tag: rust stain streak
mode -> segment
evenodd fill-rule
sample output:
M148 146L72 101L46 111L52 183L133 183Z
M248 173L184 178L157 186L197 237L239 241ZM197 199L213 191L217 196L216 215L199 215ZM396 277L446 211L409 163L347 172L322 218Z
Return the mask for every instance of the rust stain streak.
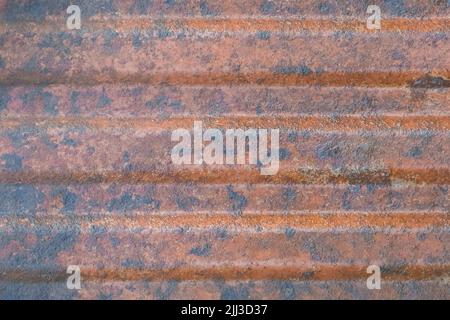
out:
M234 280L314 280L318 281L333 280L355 280L367 278L366 270L367 266L330 264L306 265L300 261L291 264L286 262L278 263L271 262L267 263L259 262L253 266L247 264L231 266L224 264L208 266L207 262L200 265L182 266L177 268L157 269L159 270L130 268L110 269L101 270L90 268L83 268L83 278L87 281L105 281L109 280L126 281L144 280L149 281L174 280L204 280L211 279ZM450 265L435 266L431 265L409 265L407 266L386 266L382 268L385 281L434 280L447 275ZM64 272L51 272L43 270L39 272L10 270L6 270L0 274L0 280L28 282L48 282L65 280L68 275Z
M11 75L0 75L0 85L6 86L29 85L52 85L59 84L84 85L111 84L119 82L126 84L139 84L173 86L196 86L241 85L280 86L299 86L314 85L343 87L348 86L371 87L410 87L416 80L428 75L426 71L366 71L334 72L330 71L317 73L303 74L290 73L290 74L256 71L252 73L228 73L224 72L198 73L177 72L160 74L140 73L123 73L108 69L101 73L94 73L87 71L81 74L74 72L69 75L63 73L57 77L51 74L18 71ZM439 87L450 88L450 70L433 70L432 75L445 79Z
M306 31L319 32L334 31L338 30L368 33L375 33L380 31L367 29L366 19L340 18L331 20L326 17L308 18L262 17L249 16L233 17L181 17L167 16L159 18L148 16L133 16L107 17L98 16L87 19L83 27L89 30L97 30L105 28L113 28L117 31L122 32L132 31L138 29L150 29L162 25L169 30L175 32L185 31L202 32L216 32L222 34L229 32L257 32L263 30L271 32L288 33ZM417 32L445 32L450 30L450 19L446 17L431 17L423 19L415 18L407 18L384 18L382 24L383 32L402 32L406 31ZM0 23L0 32L5 32L30 28L37 29L41 32L52 31L64 24L65 19L48 17L44 23L23 22L19 24L9 23Z
M253 167L240 169L229 167L201 169L185 166L185 168L173 171L166 167L165 170L122 172L118 171L108 172L36 172L32 171L16 172L0 172L0 183L7 184L59 184L108 183L133 183L137 184L148 183L185 183L189 182L207 184L240 183L257 183L290 184L298 183L307 184L362 184L367 183L388 185L400 181L418 184L450 184L450 169L446 167L440 168L433 167L427 168L396 168L378 169L356 168L341 169L337 171L330 169L310 169L306 168L288 169L281 167L277 175L271 176L261 176L258 169Z

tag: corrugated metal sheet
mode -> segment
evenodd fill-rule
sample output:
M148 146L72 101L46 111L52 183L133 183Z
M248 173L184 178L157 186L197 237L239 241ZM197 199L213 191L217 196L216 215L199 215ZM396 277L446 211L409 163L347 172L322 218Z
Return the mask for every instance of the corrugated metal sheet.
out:
M274 1L80 0L82 30L66 30L67 1L0 0L0 298L147 298L156 299L205 298L301 299L306 298L450 298L449 283L450 264L449 201L450 167L450 5L449 1ZM253 166L175 166L170 160L172 129L192 128L194 120L202 120L205 128L280 128L281 163L278 175L264 176ZM382 290L366 289L366 267L379 264L382 274ZM366 29L367 5L378 4L382 10L381 30ZM67 265L81 266L82 290L67 290Z

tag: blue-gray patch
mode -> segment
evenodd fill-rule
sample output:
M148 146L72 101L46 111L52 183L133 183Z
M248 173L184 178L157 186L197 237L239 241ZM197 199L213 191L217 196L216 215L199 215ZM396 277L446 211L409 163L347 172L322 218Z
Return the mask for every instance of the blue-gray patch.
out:
M24 251L20 251L16 254L10 256L5 259L0 260L0 268L11 269L11 268L18 269L36 271L42 270L57 271L67 266L60 266L57 260L58 254L63 251L72 249L78 238L79 232L79 227L75 225L70 226L45 226L38 228L20 227L16 227L11 235L18 239L24 239L24 236L34 232L36 239L36 245L30 249ZM3 242L3 235L0 235L0 242Z
M42 139L41 139L44 144L48 147L54 150L57 149L58 145L56 143L52 142L48 136L43 136Z
M67 290L67 285L66 281L61 281L59 282L48 282L50 283L42 282L35 283L23 282L0 282L0 300L72 300L77 298L79 293L77 290Z
M222 240L223 240L227 239L229 235L228 236L228 232L227 229L223 228L217 228L215 232L217 239Z
M279 149L279 159L281 160L285 160L289 158L291 154L291 153L288 149L284 148L280 148L282 149Z
M203 0L201 0L199 6L200 4L200 9L202 17L203 16L210 16L215 15L215 11L214 13L209 7L207 1Z
M5 5L2 16L2 20L3 19L8 22L22 21L24 20L39 21L37 22L43 21L48 14L54 11L58 11L63 12L67 6L63 1L43 0L34 0L24 1L8 0Z
M172 294L177 287L178 285L178 281L174 280L170 280L167 285L159 287L156 291L156 296L161 300L165 300L169 299Z
M195 256L200 256L204 257L209 255L211 251L211 245L210 243L206 243L205 245L197 247L195 247L190 250L190 254L197 255Z
M20 215L34 215L39 202L43 201L43 194L36 189L30 185L6 185L0 184L0 215L7 215L11 214Z
M78 91L72 91L70 95L70 99L71 111L72 113L77 114L80 112L78 104L78 99L81 93Z
M176 0L165 0L164 3L168 6L172 6L176 4Z
M263 2L260 7L260 11L264 14L267 15L273 12L274 10L274 6L272 2L267 0Z
M400 16L404 16L407 12L407 9L403 0L385 0L383 4L384 6L388 8L392 15Z
M134 48L140 48L142 45L141 34L139 30L134 30L132 34L132 44Z
M111 238L111 243L114 248L115 248L120 245L120 240L117 238L113 236Z
M255 110L257 115L261 115L263 112L263 110L261 106L259 104L256 108L256 110Z
M58 112L58 98L56 97L52 94L48 92L43 92L42 95L44 102L44 111L49 114L54 115L56 115Z
M231 209L234 215L241 215L243 210L247 204L247 200L245 196L240 193L233 191L232 185L228 185L227 187L228 197L231 202Z
M192 197L177 197L175 200L176 203L179 208L185 211L192 211L195 207L199 205L200 201L196 198L191 196Z
M298 65L276 65L273 71L278 74L296 74L305 76L310 74L313 72L312 69L305 65L302 64Z
M174 35L174 32L169 29L163 24L159 24L157 27L157 34L160 39L164 39L166 38Z
M342 156L342 151L339 145L334 141L327 141L317 147L316 152L317 157L322 160L329 159L336 159Z
M22 169L22 162L23 158L22 157L15 154L4 154L3 153L2 158L5 162L5 168L9 171L18 171Z
M12 144L15 148L19 148L20 147L26 143L29 136L35 136L39 134L40 132L38 128L30 126L24 125L26 126L22 126L17 129L12 130L7 133L9 139L11 140Z
M78 201L78 196L74 193L68 190L63 190L60 195L62 200L63 205L62 212L67 214L68 213L73 213L75 209L77 201Z
M40 97L42 93L43 92L42 87L38 87L34 88L31 88L33 89L27 91L23 94L20 97L24 105L27 106L32 105L36 99Z
M37 72L41 71L38 64L38 60L36 56L32 56L23 66L22 69L24 72L29 73Z
M78 196L74 193L69 190L70 189L57 187L58 188L54 188L51 195L54 197L58 197L60 198L63 205L63 207L61 210L62 213L67 214L73 213L75 209L78 200Z
M250 298L250 296L249 291L247 287L242 285L240 285L236 287L225 286L221 291L221 295L220 299L223 300L245 300Z
M127 258L121 263L122 267L127 268L139 269L143 269L145 266L144 262L142 260L136 259Z
M112 103L112 100L108 97L104 91L103 91L101 96L99 98L97 104L97 108L102 108L108 106Z
M11 99L11 98L8 93L8 89L4 87L0 87L0 111L4 110L7 106Z
M279 285L282 298L283 299L288 300L292 300L296 298L296 293L295 289L293 285L290 281L281 281Z
M72 45L81 40L74 38L70 33L64 32L60 32L58 33L46 33L43 38L38 44L38 48L50 48L54 49L59 53L65 55L70 55L70 46L66 45L67 40Z
M75 147L77 146L77 142L73 139L66 137L64 137L63 141L62 139L62 144L66 145L67 146Z
M297 196L297 192L291 187L289 186L285 188L284 187L282 193L282 197L285 202L289 203L295 200Z
M142 15L148 13L148 11L153 2L152 0L136 0L133 2L133 6L130 9L130 13L136 12Z
M412 148L406 153L406 156L414 158L418 158L422 155L423 151L421 147L417 146L416 146Z
M98 0L94 1L90 0L78 0L77 3L80 7L81 8L83 8L82 14L88 17L93 16L98 14L115 13L117 10L114 5L114 0Z
M145 206L150 206L154 209L158 210L160 207L160 202L148 196L133 195L132 193L126 191L120 198L116 198L112 199L108 206L108 211L112 212L113 211L125 212L129 210L133 210L141 208Z
M25 106L33 105L34 101L38 99L42 99L44 104L44 111L49 114L54 115L58 114L58 98L51 93L44 91L42 87L36 87L24 93L21 98Z
M290 131L288 134L288 141L292 143L296 142L298 135L299 134L295 131Z
M285 234L286 238L290 240L291 239L292 239L295 234L295 230L293 228L287 227L285 230Z
M108 49L111 49L112 41L120 34L114 30L110 29L106 29L103 33L104 41L104 47Z
M339 259L339 254L334 248L327 247L320 245L321 237L320 235L315 237L312 234L309 238L303 239L302 247L309 252L310 256L313 261L319 261L323 262L336 263Z
M361 192L361 186L359 185L350 185L344 193L343 196L343 204L342 204L344 209L349 210L352 208L352 202L355 197Z
M145 106L150 109L153 110L161 112L168 111L165 109L169 108L173 111L180 111L182 108L181 102L178 100L171 100L168 96L161 94L157 96L152 100L146 101Z
M323 2L319 4L319 10L322 14L326 14L330 13L330 7L328 3Z
M112 300L113 298L112 293L99 292L101 293L98 296L98 300Z
M105 226L101 226L93 225L90 230L90 234L96 236L103 235L107 233L107 228Z
M270 33L269 31L258 31L257 33L257 37L261 40L266 40L270 39L271 34Z
M402 205L403 201L403 197L401 193L399 192L394 191L390 191L388 194L387 199L387 204L390 209L399 209Z

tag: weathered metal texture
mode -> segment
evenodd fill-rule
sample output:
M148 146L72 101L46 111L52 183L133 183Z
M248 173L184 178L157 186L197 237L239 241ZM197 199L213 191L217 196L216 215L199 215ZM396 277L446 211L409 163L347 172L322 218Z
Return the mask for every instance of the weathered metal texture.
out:
M17 298L94 299L98 298L201 299L265 298L278 299L324 298L389 299L450 298L449 281L450 266L449 199L450 169L450 3L446 1L207 1L81 0L82 30L67 31L65 23L68 1L0 1L0 299ZM194 120L202 120L205 128L280 128L280 171L275 176L263 176L252 166L174 166L170 159L172 129L192 127ZM382 9L382 31L366 30L366 7L377 3ZM80 265L83 289L76 291L66 289L67 265ZM382 290L367 290L367 265L381 265Z

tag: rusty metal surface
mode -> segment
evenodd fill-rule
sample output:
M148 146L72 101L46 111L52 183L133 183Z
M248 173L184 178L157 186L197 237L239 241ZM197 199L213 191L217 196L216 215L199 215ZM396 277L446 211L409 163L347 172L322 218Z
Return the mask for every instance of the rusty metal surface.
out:
M82 30L66 30L66 1L0 0L0 299L134 299L449 299L450 246L450 2L446 1L210 1L80 0ZM191 129L197 119L210 128L280 128L280 171L274 176L263 176L255 166L178 166L171 163L171 131L180 128ZM382 11L382 30L366 29L367 5L378 4ZM82 275L81 291L66 288L66 267L78 264ZM382 274L382 290L368 290L366 267L379 264Z

